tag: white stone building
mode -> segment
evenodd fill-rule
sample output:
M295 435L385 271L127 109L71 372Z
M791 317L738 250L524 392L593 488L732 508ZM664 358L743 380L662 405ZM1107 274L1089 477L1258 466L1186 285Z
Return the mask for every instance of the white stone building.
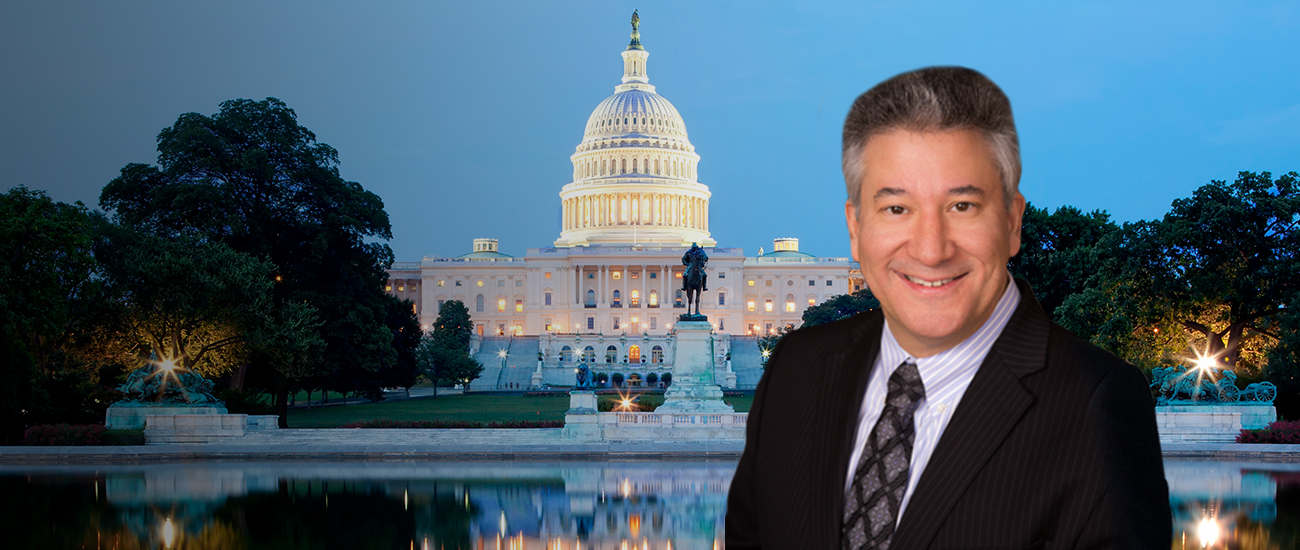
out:
M480 337L535 336L545 363L557 366L585 359L654 366L671 357L671 327L686 307L682 295L682 255L695 242L705 249L709 259L701 309L720 335L755 336L786 326L797 327L806 307L863 287L860 272L849 257L818 257L799 251L797 238L775 238L772 252L749 257L739 248L720 247L710 236L709 206L713 195L697 174L700 156L689 140L685 122L674 106L649 83L646 52L634 25L631 42L622 54L624 69L620 85L591 113L572 159L572 181L558 190L563 213L560 235L550 246L529 249L522 259L501 254L496 239L474 239L472 252L454 258L428 257L419 262L398 262L391 267L388 292L413 301L422 325L432 325L443 302L458 299L466 305Z

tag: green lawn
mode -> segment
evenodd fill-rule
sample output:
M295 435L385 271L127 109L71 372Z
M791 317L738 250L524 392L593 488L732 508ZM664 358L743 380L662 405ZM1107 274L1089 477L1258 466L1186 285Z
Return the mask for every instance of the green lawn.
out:
M434 420L484 422L496 422L524 420L549 420L562 421L569 404L568 396L548 397L530 397L514 395L471 394L421 398L383 403L320 407L311 409L294 409L289 411L288 420L290 428L334 428L350 422L381 419L398 420ZM724 398L739 412L747 412L752 402L752 396Z

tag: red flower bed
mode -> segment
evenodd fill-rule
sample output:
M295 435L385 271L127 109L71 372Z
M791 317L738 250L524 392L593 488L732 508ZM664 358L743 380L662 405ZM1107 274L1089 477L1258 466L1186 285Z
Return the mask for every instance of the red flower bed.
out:
M104 425L79 425L57 424L55 425L37 425L27 429L24 434L23 443L30 446L88 446L101 445L105 429Z
M482 422L427 420L413 421L404 421L384 419L354 422L343 425L342 428L397 429L438 429L461 428L478 429L487 428L491 429L508 428L516 429L523 428L561 428L565 425L563 421L515 421L482 423Z
M1253 430L1243 429L1236 439L1236 443L1296 444L1300 444L1300 421L1279 421L1271 422L1266 428Z

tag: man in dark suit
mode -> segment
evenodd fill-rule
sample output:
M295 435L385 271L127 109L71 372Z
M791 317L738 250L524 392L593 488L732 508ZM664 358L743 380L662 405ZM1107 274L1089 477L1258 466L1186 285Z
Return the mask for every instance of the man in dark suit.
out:
M776 349L760 382L749 417L746 447L731 485L726 520L727 548L1170 548L1171 517L1151 397L1144 376L1135 367L1053 325L1024 281L1012 281L1005 264L1020 248L1020 222L1026 202L1018 190L1020 168L1017 138L1009 101L997 86L973 69L939 67L903 73L859 96L845 122L843 159L848 195L845 207L853 254L881 308L855 317L790 333Z

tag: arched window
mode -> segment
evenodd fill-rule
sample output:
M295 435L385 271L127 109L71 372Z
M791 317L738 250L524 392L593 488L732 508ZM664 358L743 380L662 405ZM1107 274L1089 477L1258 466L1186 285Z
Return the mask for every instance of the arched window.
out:
M637 173L638 171L638 160L634 158L632 161L632 173Z
M663 363L663 349L660 345L656 345L652 347L651 354L651 362L656 364Z
M621 307L620 296L620 290L614 290L612 296L612 307Z
M595 291L590 289L587 292L586 303L586 307L591 308L596 307Z
M634 345L629 347L628 353L628 357L629 363L634 364L639 364L641 361L640 349L638 345Z
M627 172L627 159L623 158L621 162L621 169L620 174L626 174Z
M654 166L654 170L656 175L660 175L660 161L659 159L655 159Z
M639 307L639 300L640 296L639 294L639 290L634 289L630 291L630 306L636 308L634 307Z
M648 305L653 308L658 308L658 295L656 290L651 290L649 294Z
M617 361L617 348L612 345L607 347L605 355L605 363L613 363Z
M571 362L573 359L573 351L571 347L567 345L562 347L560 354L560 361L565 362Z
M620 210L621 214L620 216L620 220L625 223L630 220L628 200L624 197L620 202ZM634 163L635 165L635 158Z
M787 295L786 299L785 312L794 312L796 307L796 303L793 295Z
M476 312L484 312L484 295L480 294L476 296L475 305L476 303Z
M583 351L583 360L589 363L594 363L596 359L596 354L593 346L586 346Z

